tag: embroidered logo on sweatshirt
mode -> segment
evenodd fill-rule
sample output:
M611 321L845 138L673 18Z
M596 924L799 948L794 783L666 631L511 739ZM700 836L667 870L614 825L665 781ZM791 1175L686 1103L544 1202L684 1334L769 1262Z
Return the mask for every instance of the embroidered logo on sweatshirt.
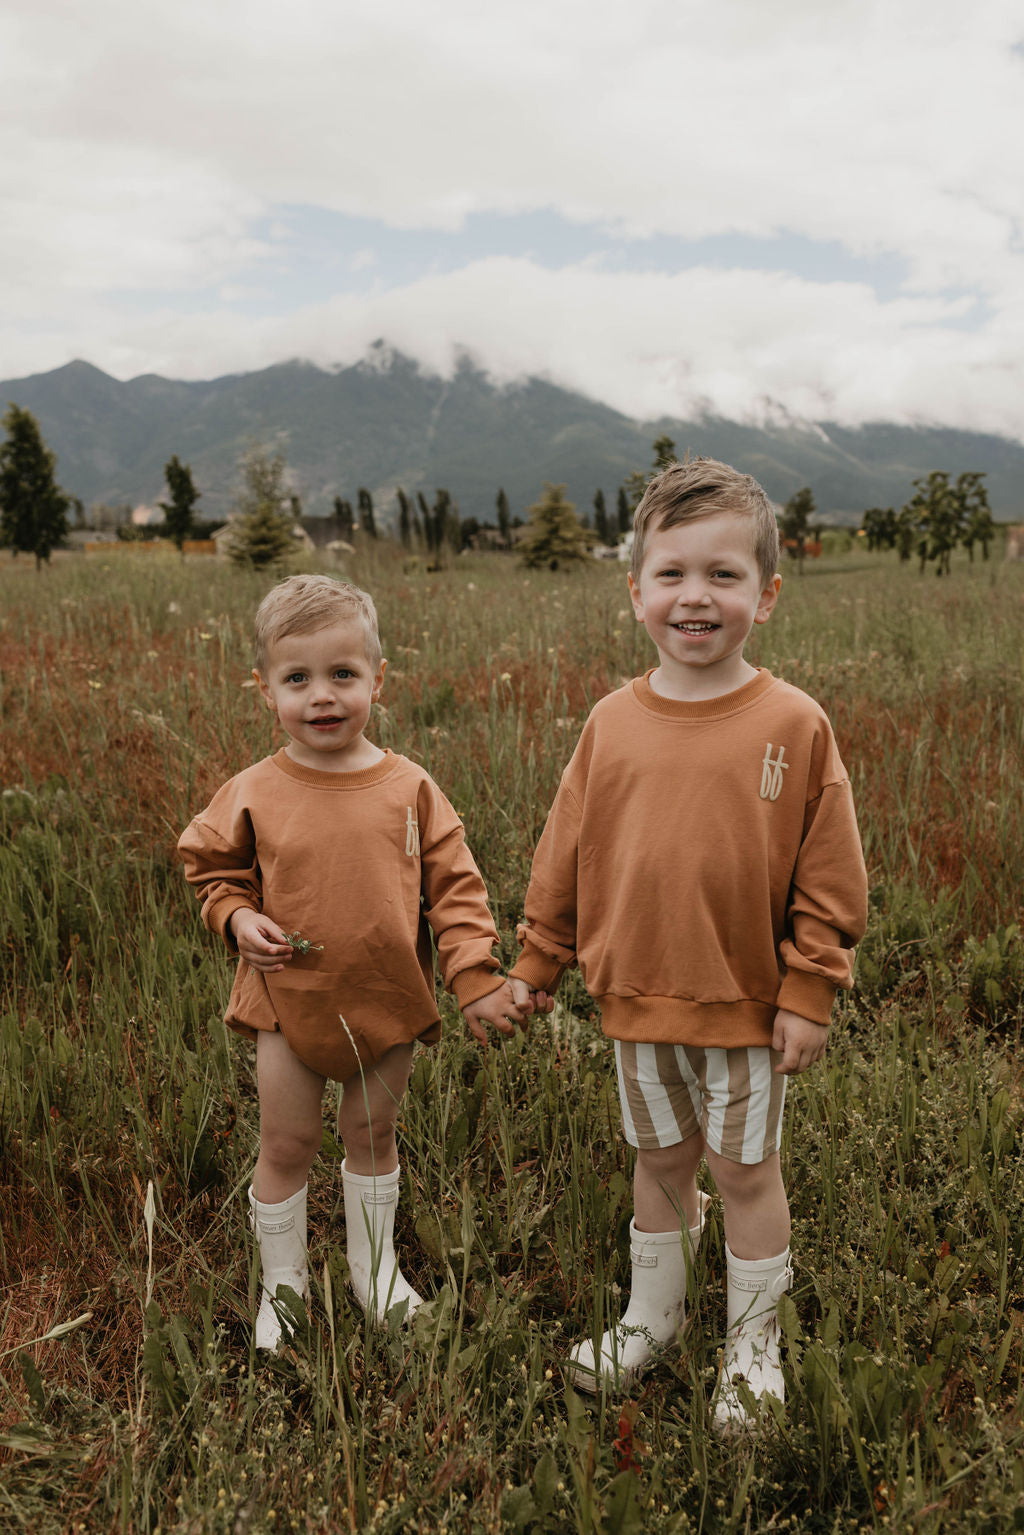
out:
M420 855L420 843L418 823L415 817L413 807L409 806L407 810L405 852L407 856L414 857Z
M760 790L760 798L772 801L778 800L783 784L783 773L791 765L784 760L784 746L779 745L776 759L772 759L772 743L768 742L762 765L762 774Z

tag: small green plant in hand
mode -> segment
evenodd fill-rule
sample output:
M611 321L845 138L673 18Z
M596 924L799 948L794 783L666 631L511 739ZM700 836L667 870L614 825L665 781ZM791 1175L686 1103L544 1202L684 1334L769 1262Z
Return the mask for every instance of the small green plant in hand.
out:
M305 954L323 950L323 944L316 944L304 937L297 931L293 933L284 932L284 938L293 950Z

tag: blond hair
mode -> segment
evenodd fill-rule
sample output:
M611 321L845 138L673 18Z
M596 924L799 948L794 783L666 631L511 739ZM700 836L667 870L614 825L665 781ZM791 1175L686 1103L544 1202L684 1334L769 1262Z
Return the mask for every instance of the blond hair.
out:
M372 598L354 584L319 574L301 574L288 577L273 587L262 600L255 616L255 667L262 674L266 673L270 646L289 635L310 633L334 623L355 617L364 628L367 658L375 672L379 670L383 657L376 610Z
M634 514L634 532L630 572L634 581L639 580L650 533L662 528L669 528L722 513L729 513L749 518L752 523L752 551L758 564L763 589L769 585L776 573L779 559L779 534L776 516L764 490L752 477L712 458L696 458L671 464L651 480Z

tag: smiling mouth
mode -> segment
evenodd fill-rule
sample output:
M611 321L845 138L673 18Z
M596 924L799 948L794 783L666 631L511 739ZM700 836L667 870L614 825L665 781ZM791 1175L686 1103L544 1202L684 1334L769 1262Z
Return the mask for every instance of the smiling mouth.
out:
M716 631L719 626L715 624L705 622L701 623L688 623L684 622L673 625L677 630L685 634L699 635L708 634Z

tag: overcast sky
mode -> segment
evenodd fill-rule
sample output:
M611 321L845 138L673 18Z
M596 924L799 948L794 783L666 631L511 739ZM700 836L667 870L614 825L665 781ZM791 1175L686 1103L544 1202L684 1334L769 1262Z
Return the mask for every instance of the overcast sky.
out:
M325 366L354 362L378 336L443 372L460 346L501 380L539 373L642 418L707 410L753 419L774 412L818 419L928 421L1024 436L1024 10L1013 0L318 0L0 0L0 379L42 372L81 356L122 379L144 372L201 379L300 356Z

